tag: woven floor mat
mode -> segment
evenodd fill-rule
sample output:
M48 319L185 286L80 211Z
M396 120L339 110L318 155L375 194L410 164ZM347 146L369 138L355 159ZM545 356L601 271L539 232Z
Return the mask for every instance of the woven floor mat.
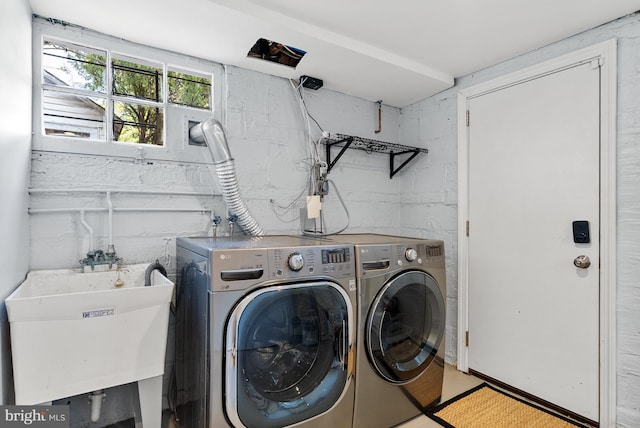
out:
M506 394L485 383L429 410L426 415L445 427L452 428L570 428L578 427L585 428L585 426L560 416L553 414L542 408Z

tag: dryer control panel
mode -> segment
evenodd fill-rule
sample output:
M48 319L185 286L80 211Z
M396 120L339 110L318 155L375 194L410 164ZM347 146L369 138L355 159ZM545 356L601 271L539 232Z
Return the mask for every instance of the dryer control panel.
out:
M406 244L372 245L363 245L358 247L360 252L360 264L359 268L364 272L369 271L382 271L390 269L413 267L417 268L431 266L439 267L444 265L444 248L443 243L432 241L432 243L418 242L414 242Z
M436 265L443 262L444 250L443 245L436 244L432 245L423 243L414 243L416 244L400 245L393 245L394 264L398 266L425 266Z

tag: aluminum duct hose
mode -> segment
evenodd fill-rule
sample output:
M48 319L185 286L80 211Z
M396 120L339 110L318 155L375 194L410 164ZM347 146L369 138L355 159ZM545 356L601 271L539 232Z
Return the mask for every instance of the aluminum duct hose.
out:
M234 162L229 149L224 131L220 122L213 118L211 118L191 128L189 132L189 137L194 141L200 143L205 142L211 152L219 181L225 202L230 213L238 216L238 224L246 233L255 236L265 234L260 226L250 213L248 208L241 198L238 183Z
M237 215L239 224L248 234L256 236L265 234L260 226L250 213L248 208L240 196L237 178L233 158L224 162L215 164L220 186L221 186L225 202L230 213Z

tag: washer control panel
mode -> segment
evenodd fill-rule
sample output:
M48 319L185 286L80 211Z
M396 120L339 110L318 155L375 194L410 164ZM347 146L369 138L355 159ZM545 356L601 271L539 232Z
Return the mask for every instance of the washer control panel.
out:
M288 260L288 266L291 270L296 272L301 270L304 266L304 259L302 255L298 252L294 252L289 255Z
M321 249L322 259L322 264L344 263L348 263L351 259L351 249L346 247L340 247L342 248Z
M269 279L297 278L312 275L327 275L339 278L353 276L355 269L352 262L353 258L353 251L352 247L346 246L338 247L312 247L290 248L279 248L270 250L269 256L270 264L270 270Z
M212 268L213 274L217 279L213 283L213 291L224 291L245 289L263 281L289 279L304 279L317 276L328 276L338 279L355 277L355 270L353 250L353 246L309 246L307 247L290 247L259 249L239 249L216 251L212 257Z

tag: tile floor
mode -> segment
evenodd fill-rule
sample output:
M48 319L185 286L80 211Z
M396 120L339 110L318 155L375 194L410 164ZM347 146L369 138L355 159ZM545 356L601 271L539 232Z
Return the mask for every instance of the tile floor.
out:
M482 380L473 376L461 372L451 365L445 364L444 381L442 397L443 402L482 383ZM442 428L440 425L425 416L419 416L395 428ZM134 424L133 420L129 420L107 427L108 428L133 428ZM166 414L162 425L171 428L175 427L172 423L168 421L168 415Z
M441 402L446 401L454 397L483 383L483 380L471 375L458 371L456 367L446 364L445 365L443 388ZM425 416L419 416L394 428L442 428L442 426ZM134 428L134 423L132 419L107 427L108 428ZM171 428L175 428L175 425L169 416L168 412L163 413L163 427Z
M445 364L444 379L442 397L442 402L446 401L484 382L478 378L459 371L453 366ZM410 421L398 426L397 428L442 428L442 426L425 416L420 416Z

